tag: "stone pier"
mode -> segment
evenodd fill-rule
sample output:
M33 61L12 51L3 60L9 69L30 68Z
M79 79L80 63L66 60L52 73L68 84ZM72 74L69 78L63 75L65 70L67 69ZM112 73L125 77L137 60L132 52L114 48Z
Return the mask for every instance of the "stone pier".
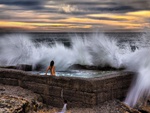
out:
M98 105L106 101L114 99L124 99L125 97L134 75L133 73L123 71L113 72L104 76L96 78L81 78L73 77L53 76L46 76L36 75L30 74L24 71L11 69L0 69L0 83L8 85L19 86L23 88L31 90L36 93L41 95L42 98L44 103L53 106L58 107L62 107L63 105L63 101L64 99L68 101L68 107L91 107L93 106Z

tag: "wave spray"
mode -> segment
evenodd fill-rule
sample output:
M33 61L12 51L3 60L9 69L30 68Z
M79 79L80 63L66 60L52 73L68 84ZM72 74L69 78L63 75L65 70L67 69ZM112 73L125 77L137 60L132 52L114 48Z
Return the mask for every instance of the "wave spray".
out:
M63 43L55 41L54 43L49 45L49 44L42 42L36 42L32 41L32 38L28 35L20 35L16 34L18 35L7 35L3 37L1 37L0 42L0 65L10 65L25 64L29 64L33 66L34 69L37 65L41 65L44 69L48 66L50 61L54 59L57 70L65 70L69 67L74 64L88 65L103 66L101 67L107 66L107 65L112 67L119 68L122 63L122 59L125 53L129 53L127 51L123 53L120 51L122 51L117 44L118 44L117 40L113 38L111 39L108 37L102 34L97 34L89 36L83 36L85 37L77 36L71 37L70 41L71 45L70 47L66 47Z
M128 70L129 70L136 73L136 77L132 84L132 85L125 100L125 103L132 107L134 107L138 101L142 99L144 103L150 94L150 49L149 45L150 40L149 37L149 33L147 33L142 36L140 41L142 42L141 45L143 45L140 50L137 51L131 54L128 58L126 66Z

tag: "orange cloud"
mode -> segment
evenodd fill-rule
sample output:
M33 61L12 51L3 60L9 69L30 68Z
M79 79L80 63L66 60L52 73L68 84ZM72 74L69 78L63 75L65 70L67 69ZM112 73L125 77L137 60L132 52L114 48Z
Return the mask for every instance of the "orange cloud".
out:
M127 12L129 13L121 14L109 14L111 13L103 14L90 14L85 16L85 18L75 17L69 17L66 19L62 19L52 20L49 18L53 16L44 14L40 15L39 13L38 16L35 12L31 11L27 11L22 13L23 14L22 16L20 11L18 17L23 17L21 18L28 16L32 18L30 19L31 18L27 19L26 17L26 23L24 18L21 23L21 21L6 20L8 21L0 20L0 27L8 27L21 28L29 30L37 30L41 29L45 31L46 30L50 30L50 29L58 31L59 29L59 31L67 29L84 29L101 28L105 30L110 29L108 30L118 29L122 30L131 29L133 30L142 29L145 27L150 27L150 25L147 20L150 18L150 11L146 10L142 10L144 11ZM103 19L101 20L96 18L100 18L102 17L103 18L109 18L107 19ZM36 17L36 19L33 18L33 17ZM16 14L18 13L14 13L12 14ZM91 17L91 18L89 18L87 17ZM94 18L92 18L92 17L96 17ZM54 14L53 17L55 16ZM56 15L58 15L57 13Z
M91 14L86 16L93 17L103 17L113 19L120 19L121 21L121 19L125 20L123 19L128 20L137 20L137 17L130 15L116 14L111 14L107 13L109 14Z
M65 20L62 20L64 23L66 20L69 24L69 22L72 23L80 23L91 24L95 24L99 25L97 24L101 25L99 24L114 26L115 27L120 26L124 27L122 26L130 26L141 27L141 25L137 23L128 22L128 21L123 22L111 20L99 20L95 19L83 18L69 18Z
M137 16L141 17L150 18L150 10L141 10L143 11L138 11L126 13L128 15Z

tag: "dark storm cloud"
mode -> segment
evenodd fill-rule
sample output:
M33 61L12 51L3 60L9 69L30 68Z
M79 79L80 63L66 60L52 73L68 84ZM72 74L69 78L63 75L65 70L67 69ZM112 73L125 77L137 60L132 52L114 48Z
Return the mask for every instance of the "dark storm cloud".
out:
M86 9L94 12L102 11L109 12L115 11L118 12L116 11L122 12L126 12L124 11L128 12L131 11L135 11L136 9L130 6L119 6L115 7L108 7L104 8L100 7L91 7Z
M78 7L80 10L84 10L86 12L91 12L91 13L95 11L95 12L99 11L112 12L116 11L117 12L123 13L132 11L145 10L149 10L150 8L150 0L112 0L114 1L110 0L101 1L99 0L93 1L81 0L83 1L79 0L81 1L77 0L79 1L71 0L64 0L66 1L65 3L70 5L74 5Z
M39 9L35 10L37 13L50 13L48 14L53 13L51 14L56 13L61 13L57 10L59 9L51 8L42 8L42 10Z
M59 9L57 10L58 9L54 10L58 13L65 14L70 14L75 16L79 15L83 15L95 13L101 13L105 12L112 13L124 13L133 11L144 10L149 10L150 8L150 0L143 0L143 2L140 1L142 0L124 0L126 1L114 0L112 3L112 0L101 1L97 0L93 1L81 0L83 1L79 0L65 0L61 1L59 0L55 0L53 5L59 6ZM61 7L60 4L65 4L66 6L75 7L75 10L69 11L64 10L63 8L61 9L62 5Z
M109 3L105 2L93 1L92 2L88 1L73 1L69 2L70 1L66 2L67 4L74 5L99 5L97 4L104 5L117 5L117 3L111 2L107 2Z
M43 0L0 0L0 4L11 6L17 6L22 7L26 9L29 9L27 8L32 9L41 9L44 2L41 1Z
M138 10L149 10L150 8L150 0L126 0L122 3L119 4L131 6L132 7Z
M8 0L10 1L4 0L0 0L0 4L10 5L14 5L25 6L30 5L28 6L39 5L40 3L41 2L37 1L31 0L33 1L29 0L31 1L26 0L22 1L18 0Z
M114 0L112 3L112 0L99 1L99 0L92 1L82 0L83 1L79 0L0 0L0 4L10 6L17 6L19 7L23 10L33 10L42 12L57 13L71 14L78 15L88 14L92 13L96 13L100 11L105 12L118 12L122 13L127 12L139 10L150 9L150 0L142 0L144 1L138 0L124 0L126 1ZM71 7L76 7L77 10L71 11L66 12L63 8L61 10L61 4L69 5ZM45 5L54 6L58 7L56 8L48 8L43 6ZM4 9L0 9L1 10L3 10ZM5 10L7 10L6 8ZM141 6L143 7L140 7Z

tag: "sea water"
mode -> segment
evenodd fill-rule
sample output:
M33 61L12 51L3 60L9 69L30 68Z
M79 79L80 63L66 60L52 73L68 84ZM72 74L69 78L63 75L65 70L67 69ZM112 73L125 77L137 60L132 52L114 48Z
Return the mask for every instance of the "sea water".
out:
M72 77L87 78L93 78L107 76L111 73L111 74L115 72L116 72L118 71L113 71L107 70L107 71L93 70L67 70L65 71L57 71L55 76L59 76ZM28 72L33 74L36 75L45 75L45 72L41 71L31 71L33 72ZM48 72L47 75L50 75L50 72Z

